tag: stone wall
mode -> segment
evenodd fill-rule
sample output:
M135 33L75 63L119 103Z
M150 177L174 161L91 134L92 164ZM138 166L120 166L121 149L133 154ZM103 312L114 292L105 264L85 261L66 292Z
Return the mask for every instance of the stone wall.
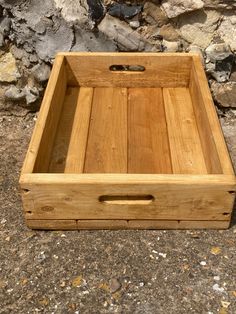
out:
M235 64L236 44L236 0L184 0L140 1L80 0L50 0L46 1L34 0L0 0L0 96L1 110L7 110L14 102L31 110L37 109L39 103L48 78L55 54L59 51L151 51L156 52L169 51L173 52L194 51L202 54L214 98L218 108L236 108L236 68Z

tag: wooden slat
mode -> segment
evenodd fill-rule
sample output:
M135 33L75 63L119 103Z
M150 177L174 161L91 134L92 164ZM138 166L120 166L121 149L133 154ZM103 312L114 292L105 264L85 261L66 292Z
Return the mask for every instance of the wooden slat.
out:
M55 60L48 84L46 89L39 114L33 133L31 140L24 163L22 170L22 174L24 173L39 172L47 172L50 160L53 143L56 132L59 119L66 89L67 81L63 55L58 55Z
M160 229L158 230L165 229L226 229L229 227L230 221L200 221L202 220L194 221L172 220L142 220L138 219L134 220L110 220L77 220L77 225L78 229L89 229L93 230L100 229L148 229Z
M169 145L167 130L164 107L162 92L162 88L130 88L128 91L129 96L128 109L128 173L172 173Z
M87 143L89 125L91 109L92 102L93 96L93 88L81 87L79 93L78 101L77 102L77 106L73 120L73 124L72 129L68 151L65 168L65 173L83 173L85 154Z
M199 126L199 132L202 139L202 145L205 152L205 158L209 173L215 173L234 174L234 172L228 151L220 124L212 98L204 70L199 57L193 55L193 62L191 74L190 89L191 95L193 100L194 109L198 120ZM207 117L202 117L206 113ZM200 115L199 110L202 110Z
M173 173L176 174L205 174L207 171L201 145L196 123L189 91L187 88L164 88L163 93L165 106L167 125L170 145Z
M86 152L84 172L87 173L127 173L127 89L123 88L95 88L94 93L91 116L87 148Z
M33 229L44 230L74 230L78 229L76 220L44 220L46 219L36 220L28 219L27 221L26 219L26 224L29 228Z
M74 85L97 87L167 87L188 86L189 82L190 72L192 60L192 55L190 54L164 53L106 53L75 53L62 53L66 56L69 79L69 84ZM114 72L110 71L110 65L139 65L144 66L146 70L143 72Z
M230 221L200 221L202 220L194 221L172 220L126 220L122 219L118 220L113 220L109 219L105 220L65 220L32 220L28 219L26 222L27 226L32 229L51 230L73 230L77 229L82 230L90 230L107 229L111 230L128 229L186 229L226 229L229 227Z
M69 144L72 130L73 119L76 111L78 96L79 92L79 88L75 87L68 87L66 93L61 115L57 130L56 136L53 148L49 170L50 173L63 173L65 168L66 156L67 158Z

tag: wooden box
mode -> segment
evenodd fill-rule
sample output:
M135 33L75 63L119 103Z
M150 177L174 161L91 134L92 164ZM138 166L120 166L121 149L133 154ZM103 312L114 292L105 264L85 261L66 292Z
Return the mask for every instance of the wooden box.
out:
M150 229L225 228L229 227L235 194L235 176L201 62L196 54L125 53L59 53L56 58L24 164L20 180L26 222L29 227L35 229L57 229L146 228Z

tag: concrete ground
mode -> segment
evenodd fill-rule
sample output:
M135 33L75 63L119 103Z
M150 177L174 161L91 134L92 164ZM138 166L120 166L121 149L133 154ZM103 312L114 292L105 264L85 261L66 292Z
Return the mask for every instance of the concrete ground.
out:
M10 112L2 111L0 117L0 230L0 313L86 313L90 314L105 313L134 313L138 314L173 313L221 313L219 314L236 313L236 221L229 230L207 231L88 231L55 232L35 231L28 230L24 223L18 185L18 178L34 123L34 114L16 108ZM235 115L231 112L221 119L234 163L236 166L236 124Z

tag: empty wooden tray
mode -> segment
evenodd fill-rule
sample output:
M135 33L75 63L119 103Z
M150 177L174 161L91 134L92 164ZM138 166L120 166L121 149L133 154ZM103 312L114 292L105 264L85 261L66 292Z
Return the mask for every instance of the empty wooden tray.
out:
M45 229L147 228L151 229L221 228L225 228L229 226L235 194L235 177L231 162L217 116L200 59L196 54L129 53L61 53L57 55L22 171L20 182L26 221L30 228Z

